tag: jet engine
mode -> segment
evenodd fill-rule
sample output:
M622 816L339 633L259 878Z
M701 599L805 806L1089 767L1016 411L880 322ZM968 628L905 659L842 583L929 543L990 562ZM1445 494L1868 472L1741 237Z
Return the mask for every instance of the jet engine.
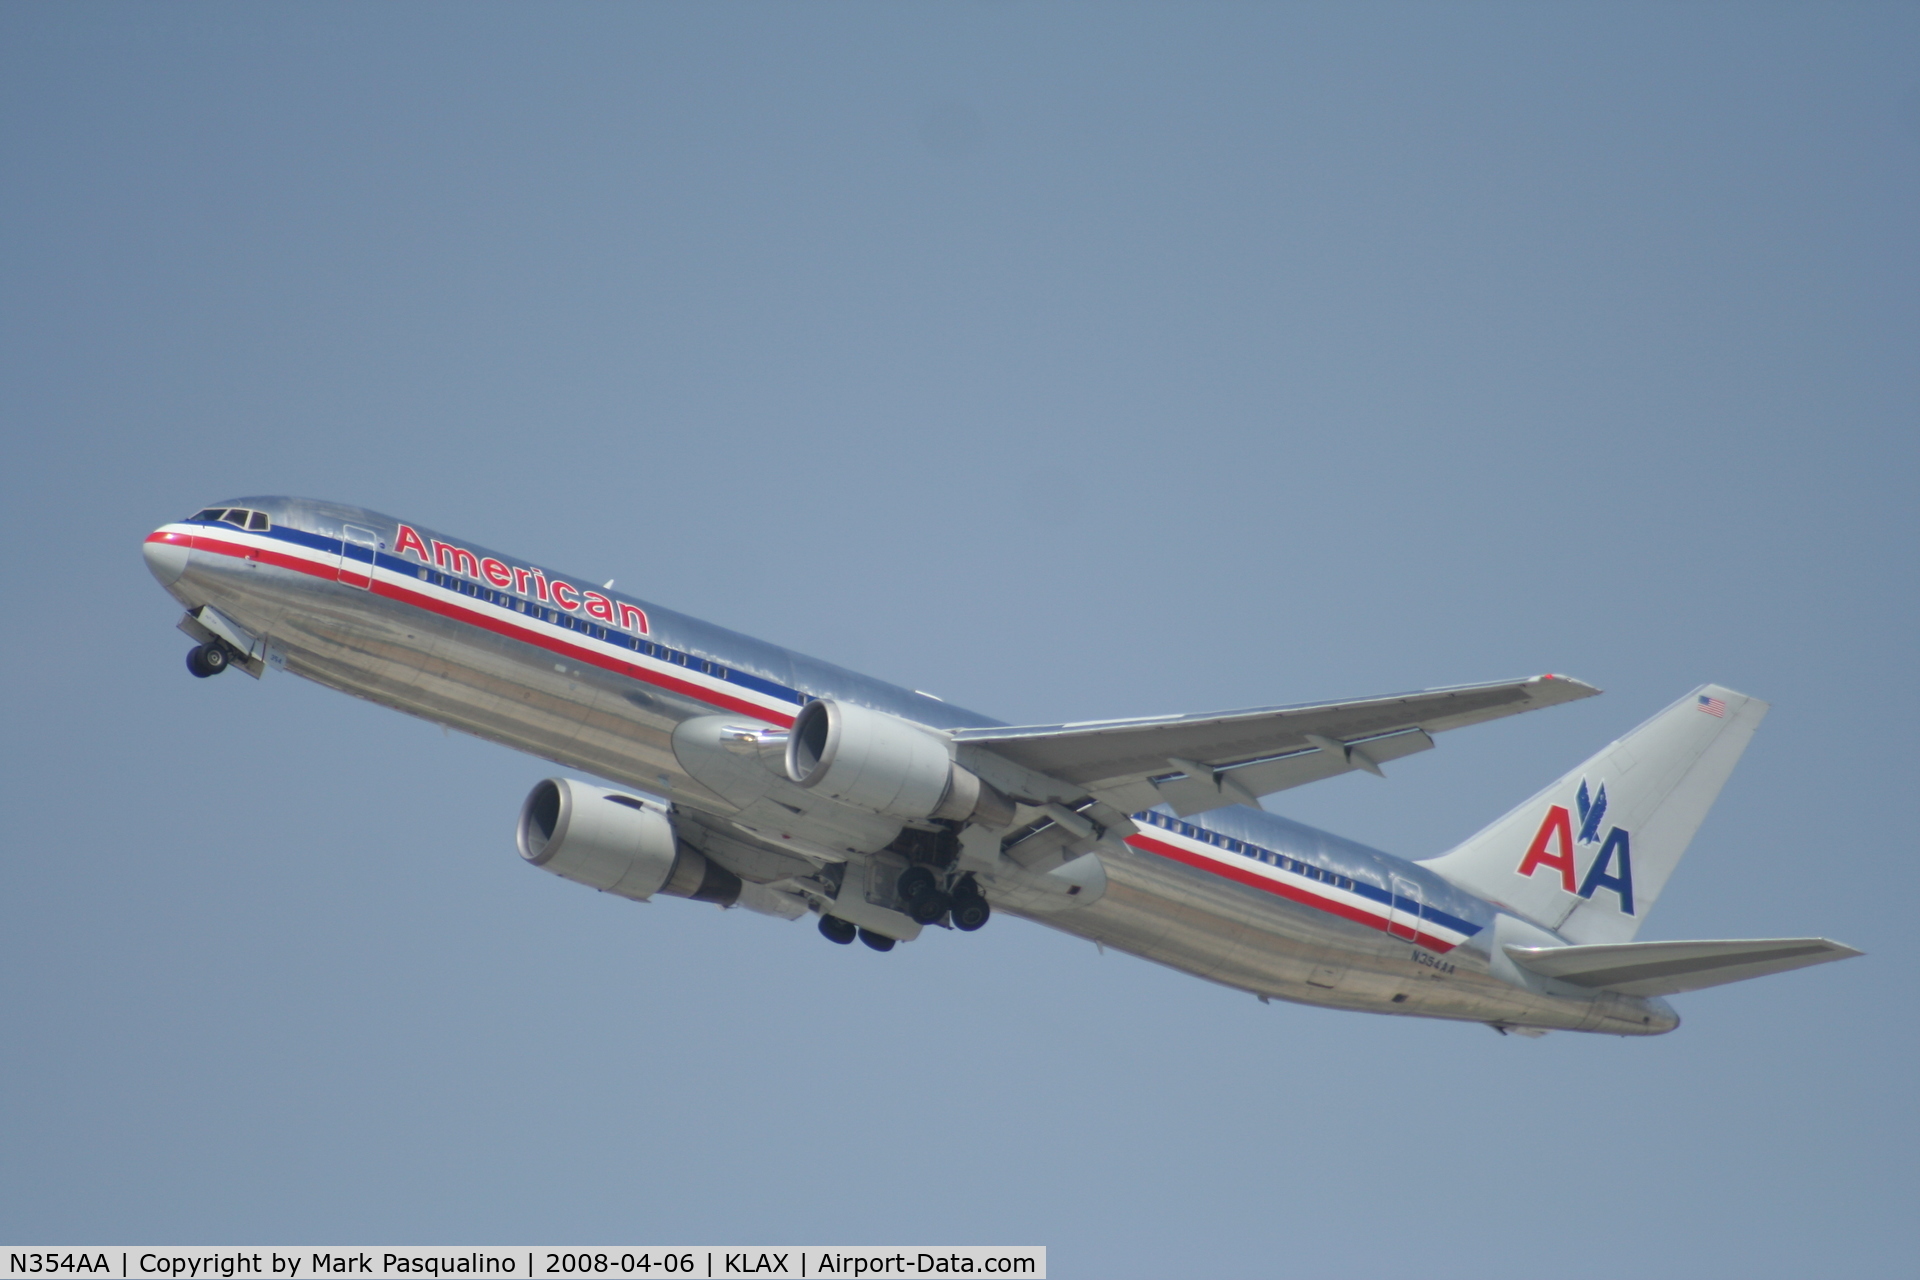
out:
M535 786L524 803L518 823L517 842L522 857L531 864L567 879L642 902L657 893L730 905L741 895L741 879L677 839L670 814L657 802L567 779L550 777Z
M786 749L786 771L790 781L844 803L910 821L941 819L1003 827L1013 823L1013 803L984 781L952 760L947 741L935 732L886 713L853 704L823 699L808 702L793 722Z

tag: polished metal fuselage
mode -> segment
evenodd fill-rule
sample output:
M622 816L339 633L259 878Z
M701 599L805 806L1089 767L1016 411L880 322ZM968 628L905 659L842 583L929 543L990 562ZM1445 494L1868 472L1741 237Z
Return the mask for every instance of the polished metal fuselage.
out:
M374 531L384 564L400 537L398 520L363 509L300 499L254 498L227 504L267 512L276 530L302 539L297 556L279 556L261 540L197 522L164 526L167 571L154 570L189 609L208 604L260 640L268 664L348 693L668 800L725 825L739 806L690 775L675 751L675 730L716 713L752 721L750 704L570 658L562 645L543 647L417 602L443 578L423 560L414 596L357 584L348 529ZM1279 851L1332 876L1414 885L1421 900L1478 930L1444 954L1114 839L1097 846L1106 888L1090 905L1029 915L1053 928L1259 996L1347 1009L1478 1021L1504 1028L1556 1028L1640 1035L1669 1031L1678 1021L1664 1002L1588 990L1524 974L1501 953L1502 944L1558 941L1411 862L1258 810L1235 806L1194 820L1205 829ZM604 597L645 610L647 637L691 664L709 663L762 692L744 694L771 708L765 689L790 691L789 715L804 698L832 698L869 706L943 731L994 725L995 720L607 590ZM499 590L481 581L479 593L532 619L542 618L532 587ZM339 544L347 572L330 578L324 549ZM419 524L407 527L429 543L454 543ZM461 541L475 556L525 564Z

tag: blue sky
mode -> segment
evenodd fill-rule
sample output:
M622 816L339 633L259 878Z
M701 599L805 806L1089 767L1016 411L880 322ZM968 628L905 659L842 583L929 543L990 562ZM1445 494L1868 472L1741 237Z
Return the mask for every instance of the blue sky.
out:
M0 1240L80 1242L1043 1243L1055 1275L1878 1275L1910 1266L1916 1239L1915 979L1906 926L1914 786L1920 23L1911 7L1205 5L69 6L0 9L0 379L8 452L0 493L20 543L4 565L7 854L0 871ZM1271 808L1412 857L1440 851L1693 685L1717 679L1775 707L1642 937L1831 936L1868 958L1675 1000L1686 1025L1663 1040L1501 1039L1486 1029L1273 1006L1010 919L876 956L749 913L610 900L521 866L510 839L519 799L548 766L290 679L195 681L137 545L146 530L221 497L279 491L385 509L1019 723L1222 709L1563 670L1608 696L1451 736L1427 756L1273 798Z

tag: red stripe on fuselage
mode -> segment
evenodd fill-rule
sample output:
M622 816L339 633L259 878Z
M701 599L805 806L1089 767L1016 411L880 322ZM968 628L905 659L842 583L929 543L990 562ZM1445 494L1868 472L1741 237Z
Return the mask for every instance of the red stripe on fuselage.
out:
M525 626L499 619L417 590L397 586L375 579L370 592L494 633L714 706L782 726L790 726L795 714L774 710L612 657ZM327 581L338 581L338 568L269 549L254 548L215 537L155 533L147 541L187 542L192 548L293 570Z
M1400 940L1415 943L1429 950L1444 953L1458 944L1416 931L1412 938L1394 934L1382 917L1344 903L1323 897L1305 889L1157 839L1142 833L1127 837L1126 844L1279 896L1292 901L1386 933Z

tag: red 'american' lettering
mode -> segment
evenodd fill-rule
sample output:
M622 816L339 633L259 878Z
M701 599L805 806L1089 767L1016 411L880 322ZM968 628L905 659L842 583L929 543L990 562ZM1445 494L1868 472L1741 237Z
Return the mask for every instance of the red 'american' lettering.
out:
M615 627L645 636L651 629L644 609L595 591L578 588L562 580L547 578L539 569L515 567L439 539L426 539L409 525L400 524L395 541L395 554L410 555L422 563L469 579L484 580L495 587L556 604L569 612L584 612L595 619Z

